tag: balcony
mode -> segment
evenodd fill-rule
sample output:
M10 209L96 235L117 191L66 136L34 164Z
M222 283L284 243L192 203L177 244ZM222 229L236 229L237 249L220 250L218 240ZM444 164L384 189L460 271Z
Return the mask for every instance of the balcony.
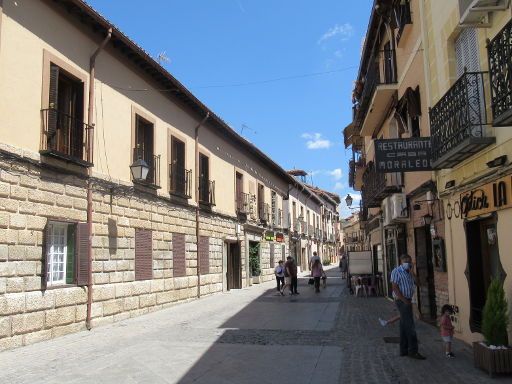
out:
M488 45L489 70L491 91L491 105L493 117L493 126L508 126L512 125L512 21L510 21L495 37Z
M362 199L364 206L368 208L380 207L382 200L389 195L395 193L400 192L403 184L402 179L402 173L380 173L376 171L373 162L370 162L363 176Z
M445 169L452 168L461 162L495 142L495 138L489 135L487 131L488 127L487 121L484 85L484 72L465 72L429 112L431 131L432 159L434 169Z
M315 234L313 225L309 224L311 225L308 225L308 235L313 238L314 236L315 238Z
M86 124L81 120L52 108L42 110L42 127L40 149L41 154L49 156L77 164L86 167L93 167L93 126Z
M140 148L133 148L133 162L139 159L141 159L145 161L149 168L149 170L146 179L143 181L137 181L133 180L134 183L146 186L153 189L160 189L160 155L156 156L143 150Z
M237 214L246 216L252 213L254 209L254 208L253 204L255 200L255 196L252 195L248 193L240 192L237 195L236 204Z
M396 22L398 29L396 38L398 46L403 37L407 32L412 24L412 19L411 15L410 2L409 0L404 0L394 7L394 14Z
M177 166L177 164L169 164L170 194L185 198L191 198L192 184L192 170L188 170Z
M398 88L396 72L396 61L394 51L384 51L385 64L378 64L369 69L364 80L363 89L357 103L354 124L355 128L361 137L372 136L386 116L388 108Z
M268 225L270 222L270 207L268 203L259 202L258 205L258 216L262 225Z
M207 207L211 207L216 205L215 196L215 181L209 180L200 177L199 182L199 204Z
M349 187L350 187L357 191L360 191L363 183L363 175L366 167L365 160L361 155L359 158L350 160L349 163Z

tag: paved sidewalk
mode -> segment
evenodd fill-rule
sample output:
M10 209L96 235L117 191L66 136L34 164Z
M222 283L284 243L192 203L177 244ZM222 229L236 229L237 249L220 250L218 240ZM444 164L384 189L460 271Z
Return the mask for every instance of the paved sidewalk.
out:
M300 279L299 289L300 295L282 297L276 294L273 282L254 286L250 288L212 296L133 319L6 352L0 353L0 383L29 383L43 381L47 383L292 383L471 383L493 383L510 380L506 378L491 381L484 373L473 368L470 349L457 341L454 347L457 358L449 361L444 356L437 330L425 324L419 324L420 349L428 358L425 362L398 357L398 344L384 344L383 336L398 336L396 325L384 328L377 324L377 316L389 316L393 311L393 305L383 298L356 299L347 294L344 281L337 277L337 269L330 269L327 289L316 295L305 278Z

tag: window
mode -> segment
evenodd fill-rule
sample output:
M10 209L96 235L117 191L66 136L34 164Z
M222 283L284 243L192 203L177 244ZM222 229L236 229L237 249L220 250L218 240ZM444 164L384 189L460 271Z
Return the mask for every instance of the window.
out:
M260 220L266 222L264 223L268 222L268 209L266 204L265 203L265 199L264 192L265 188L263 184L258 184L257 201L258 199L258 215Z
M296 206L296 202L292 202L292 212L293 224L293 228L294 230L298 230L297 227L297 223Z
M53 63L50 63L49 74L48 103L48 108L43 110L43 123L42 152L66 158L66 159L92 163L92 154L89 149L90 143L89 139L92 133L92 128L84 123L84 82L72 75Z
M145 280L152 279L153 275L152 256L152 231L143 229L135 228L135 280Z
M384 46L384 79L383 83L388 84L395 82L395 81L394 54L393 49L392 51L390 42L387 42Z
M237 211L240 213L247 213L248 211L248 200L245 196L243 186L243 176L240 172L236 172L235 196L236 200Z
M271 191L271 210L272 220L272 224L274 227L277 223L277 195L275 191Z
M43 263L44 269L42 274L43 290L48 286L68 285L71 284L83 285L87 285L89 277L88 247L89 235L88 227L86 223L76 223L54 222L50 221L47 225L45 233L46 248L45 259Z
M185 143L175 137L171 137L171 162L169 166L170 180L170 193L189 198L191 197L191 190L192 174L191 170L187 170L185 167Z

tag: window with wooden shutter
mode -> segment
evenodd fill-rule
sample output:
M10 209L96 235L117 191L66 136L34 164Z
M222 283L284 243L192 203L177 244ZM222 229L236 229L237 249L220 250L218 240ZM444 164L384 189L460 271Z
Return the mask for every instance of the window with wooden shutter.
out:
M77 285L82 286L86 286L89 282L89 272L90 264L88 258L88 245L90 233L89 232L89 228L87 223L78 223L76 227L76 252L77 260L76 264L77 270Z
M209 237L207 236L200 236L199 239L198 249L199 255L199 270L201 275L208 274L209 274Z
M186 276L186 255L185 238L185 234L173 233L172 241L173 251L173 277L181 277Z
M281 260L285 260L286 256L286 247L283 243L282 246Z
M135 280L145 280L152 279L153 275L152 254L152 231L144 229L135 229Z
M270 267L273 268L274 268L275 262L275 247L274 243L270 243Z

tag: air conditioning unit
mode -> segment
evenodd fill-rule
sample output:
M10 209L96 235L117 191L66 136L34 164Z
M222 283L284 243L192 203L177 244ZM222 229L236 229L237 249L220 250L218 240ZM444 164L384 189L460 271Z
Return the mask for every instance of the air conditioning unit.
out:
M391 201L391 197L387 197L383 199L381 207L382 208L383 216L383 226L388 226L392 224L392 218Z
M397 193L389 196L390 202L390 213L392 222L404 222L409 220L407 201L406 194L402 193Z

